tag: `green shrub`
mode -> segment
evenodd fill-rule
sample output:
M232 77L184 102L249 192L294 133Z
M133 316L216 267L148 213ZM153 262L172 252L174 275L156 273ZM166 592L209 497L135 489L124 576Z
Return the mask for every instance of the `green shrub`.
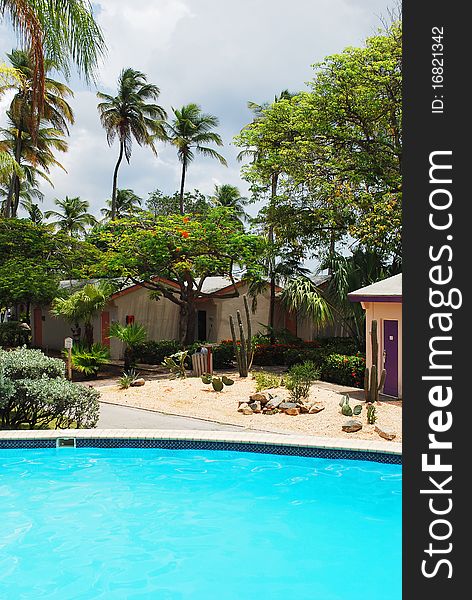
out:
M259 344L256 346L253 363L254 365L265 366L271 366L290 365L307 360L311 360L310 354L318 349L319 345L317 341L311 342L304 342L293 344L280 343L272 344Z
M99 407L99 391L70 382L65 379L63 361L49 358L39 351L23 348L9 352L0 352L0 428L5 429L35 428L94 427L98 421Z
M160 340L158 341L148 341L134 345L131 351L130 356L132 364L140 363L156 365L160 365L164 361L165 357L172 355L182 349L181 344L175 340Z
M252 372L252 377L256 382L256 392L258 392L267 389L276 388L281 386L283 381L281 376L264 371L258 372Z
M328 354L324 360L321 369L321 379L330 382L342 385L351 386L361 388L363 387L364 376L366 364L365 359L362 355L351 356L336 354Z
M40 350L30 349L24 347L10 351L4 351L0 350L0 368L3 368L4 376L11 380L28 379L40 379L43 375L50 378L61 377L65 376L65 366L62 360L45 356Z
M318 341L321 348L325 350L327 354L355 355L363 349L359 347L358 342L354 338L346 337L332 337L328 338L322 338Z
M72 365L73 369L84 374L84 376L92 378L97 376L101 366L106 363L109 358L109 348L103 345L98 343L89 348L86 346L77 344L72 347ZM64 350L64 354L68 353Z
M213 368L218 369L231 368L233 365L233 361L235 360L234 349L232 342L225 342L225 341L216 346L213 346L212 350L213 360Z
M303 347L301 348L296 348L288 349L285 353L285 362L286 366L290 367L296 364L300 364L309 361L315 363L319 367L321 367L325 358L327 353L325 348L309 348Z
M31 338L31 330L23 328L25 324L15 321L7 321L0 324L0 347L16 347L28 344Z
M285 379L285 385L290 393L290 399L294 402L300 402L308 398L311 385L320 377L320 369L312 362L308 361L302 364L295 365L290 369Z

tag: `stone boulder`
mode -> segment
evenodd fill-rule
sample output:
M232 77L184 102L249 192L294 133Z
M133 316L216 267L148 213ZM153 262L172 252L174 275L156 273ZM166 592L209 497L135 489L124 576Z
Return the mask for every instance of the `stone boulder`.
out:
M297 407L292 407L284 410L285 414L293 416L296 416L300 414L300 409Z
M257 392L258 393L251 394L249 398L251 402L260 402L262 406L268 403L270 399L270 395L265 393Z
M262 409L261 402L258 400L250 403L248 403L249 408L255 413L261 413L262 411Z
M253 414L253 410L249 407L248 403L243 403L239 405L238 412L243 413L241 414L249 415Z
M283 399L278 397L279 396L274 396L266 403L265 407L268 409L273 409L278 408L281 403L283 402Z
M316 402L312 404L309 409L309 414L315 414L324 410L325 409L325 405L323 403L319 402Z
M137 378L129 385L132 387L137 387L145 385L145 381L144 378Z
M375 426L375 432L381 437L386 440L390 441L392 440L396 437L396 433L391 430L377 426Z
M347 421L342 425L342 429L344 432L351 433L356 432L362 429L362 424L359 420L351 419Z

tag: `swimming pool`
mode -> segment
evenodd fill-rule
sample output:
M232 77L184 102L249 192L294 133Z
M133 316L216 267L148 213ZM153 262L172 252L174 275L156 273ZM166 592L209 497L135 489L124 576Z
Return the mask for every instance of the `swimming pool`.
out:
M122 599L263 600L399 600L401 596L401 465L368 461L207 450L167 450L160 448L50 448L36 449L0 450L0 599L36 598L70 600Z

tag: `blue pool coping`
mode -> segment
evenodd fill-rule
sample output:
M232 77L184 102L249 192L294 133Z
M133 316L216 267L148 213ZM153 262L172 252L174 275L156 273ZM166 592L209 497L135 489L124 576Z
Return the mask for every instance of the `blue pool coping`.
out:
M373 442L360 439L349 440L308 436L296 436L280 434L217 432L168 431L134 430L129 434L124 430L55 430L53 431L0 431L0 450L56 448L58 438L74 439L76 448L156 448L172 450L208 450L245 452L333 459L342 459L368 461L389 464L402 464L401 444L381 441Z

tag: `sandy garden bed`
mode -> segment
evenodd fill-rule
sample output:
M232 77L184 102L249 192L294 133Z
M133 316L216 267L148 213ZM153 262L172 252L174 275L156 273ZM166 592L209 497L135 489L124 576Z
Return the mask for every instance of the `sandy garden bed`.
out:
M255 391L255 381L250 378L244 379L233 373L227 373L236 382L219 393L212 390L210 386L203 384L200 378L191 377L181 380L160 379L148 380L143 387L135 387L124 390L119 388L118 384L100 385L101 401L110 403L153 410L169 414L207 419L227 424L243 426L248 429L307 435L320 435L344 438L380 439L379 434L375 432L375 425L368 425L365 406L359 416L354 418L362 421L362 429L354 433L346 433L342 431L342 426L348 419L340 413L339 402L343 393L349 392L351 399L351 405L364 404L363 391L323 382L316 382L311 389L309 401L318 401L324 403L325 409L315 414L302 414L293 416L282 413L274 414L240 414L237 409L240 401L247 400ZM395 433L395 442L401 442L402 438L401 423L402 411L400 402L385 401L377 405L377 426ZM282 387L277 389L277 395L288 400L288 392Z

